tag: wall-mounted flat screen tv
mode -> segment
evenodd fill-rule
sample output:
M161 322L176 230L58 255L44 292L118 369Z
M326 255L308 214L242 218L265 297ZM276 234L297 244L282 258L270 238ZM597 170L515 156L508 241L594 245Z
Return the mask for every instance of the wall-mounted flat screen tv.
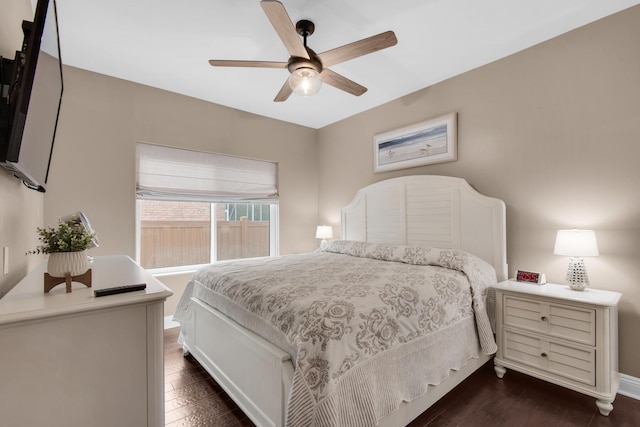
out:
M46 188L60 109L63 90L62 64L60 52L56 4L56 0L38 0L33 22L23 21L22 25L24 36L23 46L13 60L2 58L0 72L1 81L0 92L0 164L24 182L27 187L43 192Z

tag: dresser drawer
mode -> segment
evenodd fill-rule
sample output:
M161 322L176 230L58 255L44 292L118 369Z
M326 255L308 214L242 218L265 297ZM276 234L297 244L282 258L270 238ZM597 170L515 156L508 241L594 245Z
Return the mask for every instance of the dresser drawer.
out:
M595 309L549 302L532 298L524 299L509 295L503 295L503 304L504 308L503 317L504 325L523 329L592 346L595 346Z
M575 347L564 341L558 341L534 334L528 334L505 328L503 338L502 349L503 357L523 365L527 365L580 383L595 386L595 360L596 356L595 349Z

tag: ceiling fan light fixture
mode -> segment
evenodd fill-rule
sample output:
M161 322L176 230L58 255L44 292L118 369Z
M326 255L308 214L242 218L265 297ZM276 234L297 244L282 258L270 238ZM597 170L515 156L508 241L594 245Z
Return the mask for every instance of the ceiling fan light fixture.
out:
M291 74L288 80L290 86L293 92L301 96L312 96L319 92L322 85L322 80L320 74L315 69L308 67L301 67L291 72Z
M323 82L340 90L359 97L368 89L327 68L334 65L393 46L397 43L397 39L393 31L388 31L317 54L307 44L308 37L314 33L315 27L314 23L305 19L300 20L294 25L280 0L262 0L260 4L267 17L290 55L288 62L233 60L209 60L210 65L217 67L248 67L271 68L287 68L290 75L281 87L273 101L278 102L286 101L293 92L301 96L312 96L320 90Z

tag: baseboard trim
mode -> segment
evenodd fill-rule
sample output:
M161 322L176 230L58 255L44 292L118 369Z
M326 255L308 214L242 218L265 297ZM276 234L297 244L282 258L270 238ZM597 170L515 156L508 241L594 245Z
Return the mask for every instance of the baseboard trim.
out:
M621 374L620 386L618 392L620 394L640 401L640 378L633 377L625 374Z
M169 329L177 327L179 327L179 323L173 320L173 316L171 315L164 317L164 329Z

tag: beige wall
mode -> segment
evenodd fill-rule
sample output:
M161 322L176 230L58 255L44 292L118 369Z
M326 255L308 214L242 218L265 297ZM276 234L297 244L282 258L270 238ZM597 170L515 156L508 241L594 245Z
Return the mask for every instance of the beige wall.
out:
M280 252L285 254L312 250L317 245L314 236L317 212L317 164L316 160L317 134L315 130L247 113L153 88L70 67L64 67L65 89L56 144L52 159L50 181L44 202L46 223L55 223L60 215L78 210L87 213L102 245L90 252L95 255L119 253L135 257L135 142L139 141L261 159L278 162L280 201Z
M640 192L637 187L640 180L640 52L640 6L628 10L519 53L319 130L320 187L319 222L331 223L339 231L339 208L349 202L358 188L377 181L401 175L428 174L463 177L482 193L503 199L507 206L508 259L510 275L517 269L543 270L551 282L563 282L568 260L552 254L556 230L563 228L594 228L597 234L601 256L585 260L593 287L619 291L624 294L620 306L620 369L624 373L640 378L640 282ZM459 161L378 174L372 172L373 134L424 120L452 111L458 112Z

